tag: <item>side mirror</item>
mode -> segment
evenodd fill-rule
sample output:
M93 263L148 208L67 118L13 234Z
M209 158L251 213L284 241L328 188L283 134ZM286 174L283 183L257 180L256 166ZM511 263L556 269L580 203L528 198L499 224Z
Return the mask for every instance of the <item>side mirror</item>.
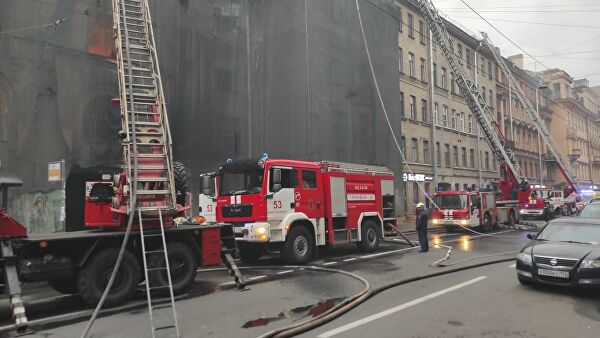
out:
M534 234L530 233L528 233L527 236L527 238L533 240L535 238Z
M276 192L280 191L282 187L281 184L281 169L275 168L273 171L273 191Z
M202 177L201 175L201 188L202 194L207 196L210 195L210 187L211 177L207 175L203 175Z

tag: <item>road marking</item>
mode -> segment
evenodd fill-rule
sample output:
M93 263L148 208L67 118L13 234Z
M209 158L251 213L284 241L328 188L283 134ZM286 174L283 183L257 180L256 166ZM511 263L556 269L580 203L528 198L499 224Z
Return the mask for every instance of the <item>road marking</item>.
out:
M248 278L248 280L254 280L263 278L267 278L267 276L265 275L258 275L260 276L256 276Z
M514 263L508 266L510 268L515 268L516 267L516 263Z
M284 271L279 272L276 274L280 275L290 273L294 271L295 270L286 270Z
M333 265L333 264L337 264L337 262L335 261L331 261L333 262L329 262L323 263L324 266Z
M344 262L353 261L357 259L356 257L350 257L352 258L348 258L343 260Z
M360 258L365 259L363 258L368 258L380 256L394 253L412 250L414 248L412 247L408 248L406 248L395 250L387 251L374 254L361 256Z
M403 310L448 293L481 281L487 278L487 276L481 276L476 278L439 291L411 301L378 313L351 323L326 332L318 336L320 338L327 338L339 334L381 318Z

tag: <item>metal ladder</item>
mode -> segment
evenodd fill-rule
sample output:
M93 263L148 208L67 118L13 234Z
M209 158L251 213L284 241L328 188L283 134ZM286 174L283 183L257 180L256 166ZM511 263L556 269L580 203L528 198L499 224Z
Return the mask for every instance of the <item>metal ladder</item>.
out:
M447 30L442 18L433 4L430 0L416 0L422 13L428 21L434 39L438 44L450 68L451 73L453 76L462 96L478 121L482 131L492 151L500 163L506 164L515 177L523 181L526 179L523 174L513 150L498 128L492 121L493 112L490 107L486 104L485 99L458 59L454 51L454 43Z
M575 177L560 152L558 147L546 126L542 118L538 115L531 102L526 97L521 87L512 75L512 73L505 61L500 54L498 49L492 44L487 34L482 32L484 39L484 43L492 52L493 56L507 78L511 87L513 88L517 99L520 101L523 106L525 111L538 131L541 137L558 164L564 176L571 188L577 191L575 183L576 182Z
M151 210L157 212L156 216L160 225L159 229L154 229L151 231L145 231L143 224L143 212L148 211L141 208L138 211L140 235L142 250L148 306L152 333L153 338L157 332L167 332L167 330L175 330L175 337L180 337L170 270L165 236L161 209ZM165 264L157 266L148 266L149 255L163 255ZM152 275L160 274L166 273L168 285L153 285L153 280ZM160 321L154 313L159 310L161 311L170 310L169 315L165 314L162 318L173 317L166 320ZM157 294L168 289L169 302L164 302L164 298L156 298ZM151 242L150 250L147 250L148 244L147 240ZM152 239L161 238L157 241Z
M150 13L147 0L113 0L113 15L115 30L122 124L124 135L124 163L131 195L130 206L136 204L135 210L129 210L130 213L137 213L141 239L145 278L152 337L158 332L175 334L179 338L179 331L163 222L163 211L173 211L176 207L176 200L172 159L171 137L158 62ZM148 265L149 255L164 255L164 267ZM167 276L167 285L152 285L155 274L164 272ZM169 303L158 302L156 296L168 288ZM144 223L150 221L153 226L151 231L146 230ZM161 313L168 309L169 315ZM168 318L162 321L159 317ZM159 316L157 310L162 310Z

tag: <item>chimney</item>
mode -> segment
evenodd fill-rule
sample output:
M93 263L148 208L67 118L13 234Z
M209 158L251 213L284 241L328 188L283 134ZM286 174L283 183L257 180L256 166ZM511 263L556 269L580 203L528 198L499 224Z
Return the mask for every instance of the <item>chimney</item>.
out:
M524 58L523 54L519 54L517 55L509 56L508 59L510 61L518 67L518 68L523 69L524 69Z

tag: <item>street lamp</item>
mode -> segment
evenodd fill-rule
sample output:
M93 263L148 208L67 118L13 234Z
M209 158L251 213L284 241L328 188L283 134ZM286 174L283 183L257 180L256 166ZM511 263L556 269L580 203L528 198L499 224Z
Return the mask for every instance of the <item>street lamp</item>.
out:
M544 169L543 171L542 153L542 149L540 133L539 129L535 132L537 132L538 140L538 150L540 177L540 185L543 185L543 177ZM539 111L539 90L543 90L548 88L548 86L547 85L542 83L537 87L535 91L536 99L536 113L540 118ZM540 119L542 124L543 122L544 121Z

